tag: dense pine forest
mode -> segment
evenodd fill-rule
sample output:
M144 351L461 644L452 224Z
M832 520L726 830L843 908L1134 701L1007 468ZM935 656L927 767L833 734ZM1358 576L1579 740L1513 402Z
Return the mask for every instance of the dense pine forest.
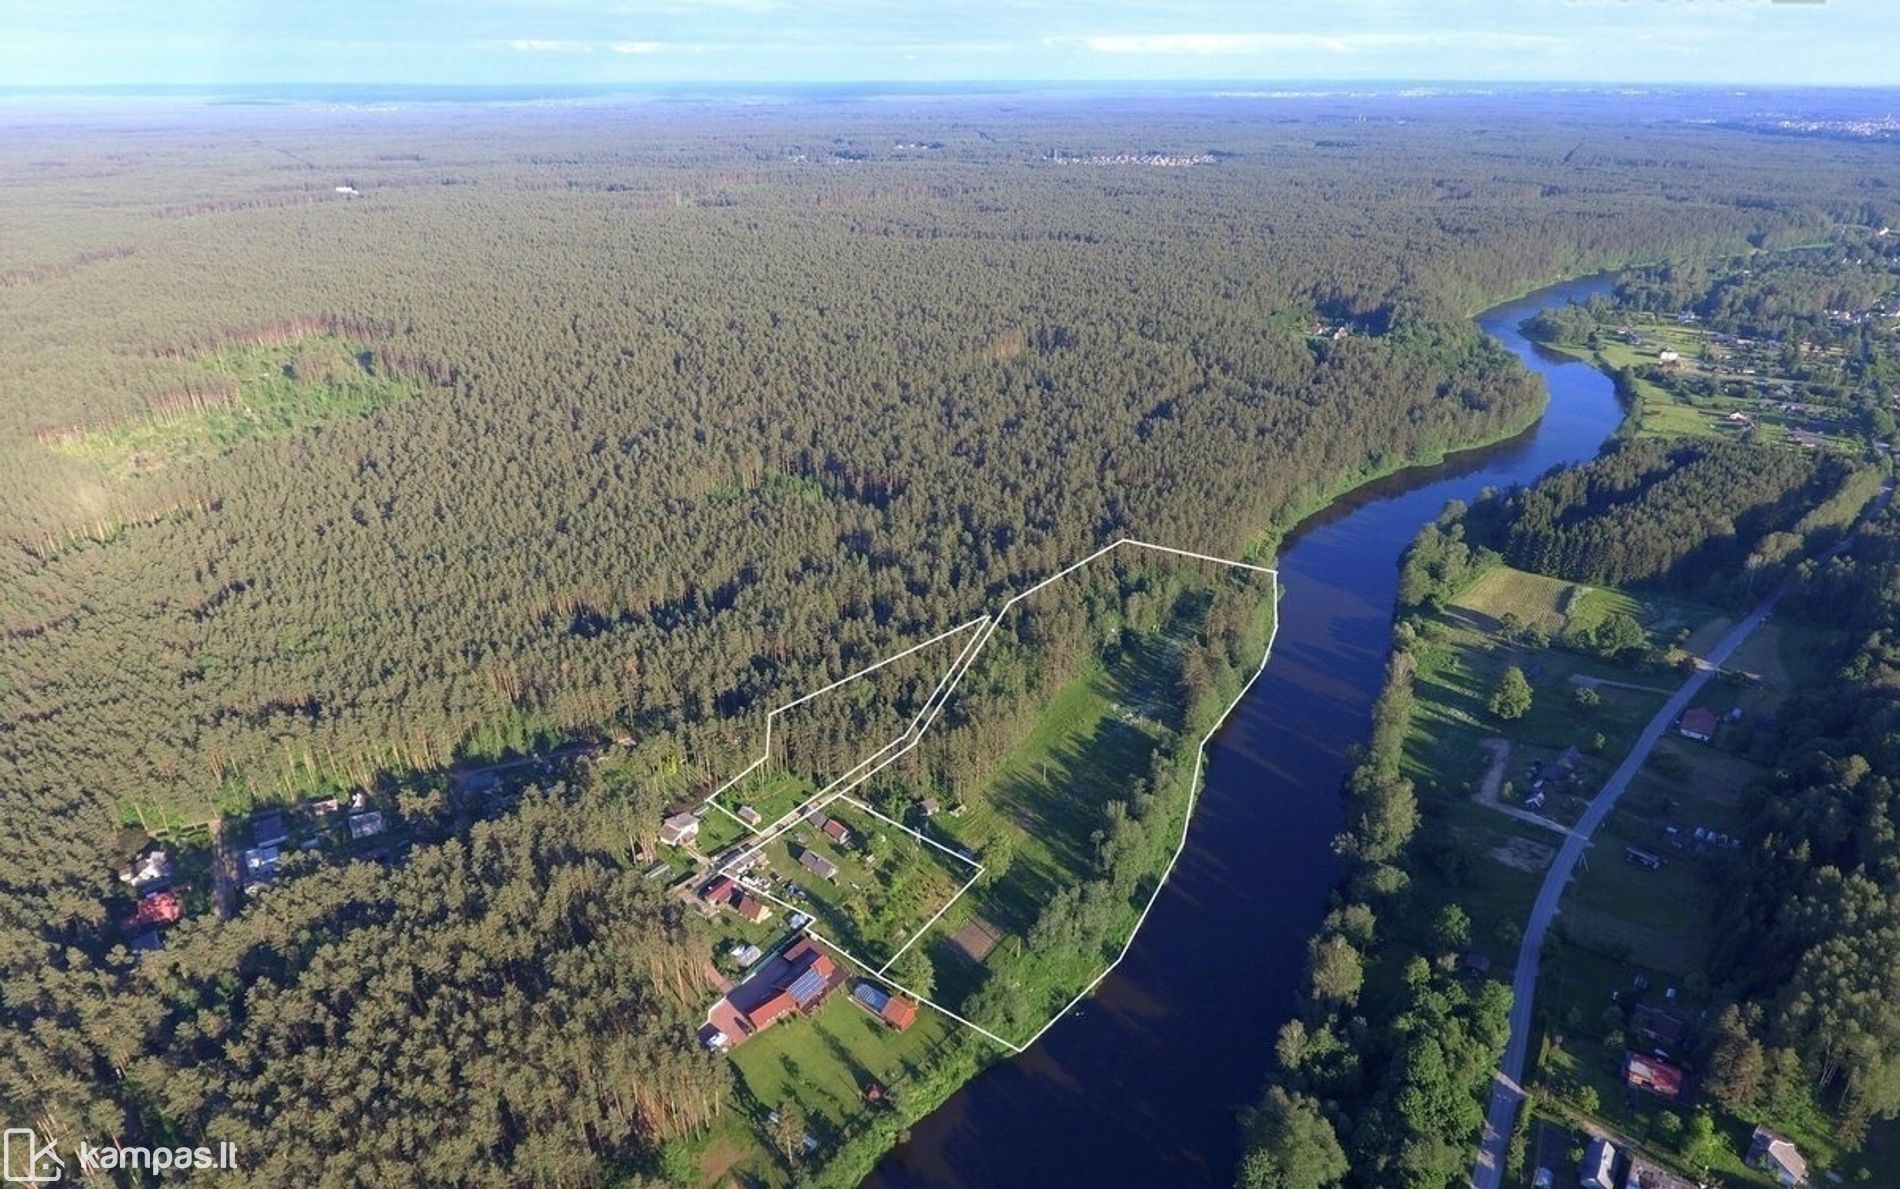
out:
M721 1109L725 1070L693 1050L685 1003L703 989L666 906L628 870L656 821L654 787L599 778L536 794L498 821L475 823L428 800L455 766L578 739L630 741L700 786L740 766L769 704L983 611L989 603L1124 533L1237 557L1352 480L1524 427L1539 407L1535 385L1465 319L1486 300L1607 264L1794 244L1889 201L1867 148L1743 137L1580 109L1566 129L1462 104L1358 114L1256 104L1001 104L947 104L146 110L19 120L0 141L7 210L0 279L0 791L20 845L0 856L0 1106L66 1135L239 1138L295 1157L250 1173L254 1183L304 1183L341 1152L418 1183L592 1183L610 1169L659 1178L659 1146ZM262 805L400 786L418 833L405 861L298 869L232 919L185 921L160 956L125 949L117 869L144 835ZM1445 1050L1393 1052L1391 1061L1474 1061L1493 1040L1495 1006L1422 976L1407 1012ZM1395 1079L1365 1184L1433 1183L1415 1146L1460 1120L1419 1113ZM1156 149L1214 157L1183 169L1111 164L1113 153Z
M1710 1044L1710 1091L1728 1110L1751 1115L1796 1113L1811 1099L1838 1113L1843 1138L1859 1145L1871 1121L1900 1114L1900 1016L1895 1007L1900 965L1900 902L1895 883L1900 860L1892 824L1900 794L1896 789L1896 630L1900 630L1900 522L1890 513L1864 528L1843 556L1803 567L1793 612L1832 634L1824 677L1790 703L1774 741L1779 752L1772 779L1748 791L1748 859L1739 865L1737 891L1720 923L1713 972L1737 1001L1719 1020Z
M1687 439L1622 439L1590 463L1550 475L1535 485L1496 494L1467 509L1460 507L1424 531L1405 559L1403 601L1413 606L1462 588L1488 559L1578 582L1615 586L1638 585L1689 593L1721 603L1734 603L1765 592L1813 547L1849 522L1881 486L1883 471L1876 465L1749 444Z

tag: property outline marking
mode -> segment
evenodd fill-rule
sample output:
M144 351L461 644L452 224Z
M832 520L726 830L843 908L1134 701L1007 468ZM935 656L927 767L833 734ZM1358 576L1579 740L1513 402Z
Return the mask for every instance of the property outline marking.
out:
M715 875L733 875L732 867L763 852L763 848L809 814L841 798L977 867L977 873L882 966L874 968L807 924L804 933L838 953L871 977L977 1032L1015 1054L1024 1053L1098 987L1127 956L1184 851L1202 789L1208 745L1265 670L1280 628L1278 569L1123 537L1046 577L1006 601L994 614L979 616L767 712L765 752L702 801L741 821L715 799L769 760L773 720L782 712L940 641L975 628L975 635L962 649L905 731L770 825L753 831L756 837L715 869ZM1123 545L1267 575L1271 580L1268 599L1274 615L1259 664L1195 746L1195 767L1178 843L1118 953L1080 991L1023 1043L1009 1041L890 978L884 971L985 873L983 865L876 811L848 794L919 744L979 654L1017 603ZM738 882L789 911L810 917L803 909L769 894L741 871Z

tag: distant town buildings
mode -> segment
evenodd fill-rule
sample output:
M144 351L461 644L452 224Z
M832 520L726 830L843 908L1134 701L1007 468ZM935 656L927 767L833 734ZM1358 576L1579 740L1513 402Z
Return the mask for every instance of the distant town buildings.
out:
M1103 166L1140 166L1164 168L1182 168L1216 164L1218 159L1213 154L1173 154L1152 152L1134 153L1129 152L1086 155L1075 155L1060 151L1052 151L1047 159L1066 164L1083 164Z

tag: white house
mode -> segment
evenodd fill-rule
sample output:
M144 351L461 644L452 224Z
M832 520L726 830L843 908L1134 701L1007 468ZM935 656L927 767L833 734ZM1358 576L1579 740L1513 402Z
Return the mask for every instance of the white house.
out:
M668 817L662 824L659 837L662 843L675 846L683 846L696 839L701 824L698 818L687 812L681 812Z
M1808 1179L1807 1164L1792 1141L1763 1126L1758 1126L1753 1134L1747 1160L1751 1166L1770 1172L1781 1185L1793 1187L1805 1184Z

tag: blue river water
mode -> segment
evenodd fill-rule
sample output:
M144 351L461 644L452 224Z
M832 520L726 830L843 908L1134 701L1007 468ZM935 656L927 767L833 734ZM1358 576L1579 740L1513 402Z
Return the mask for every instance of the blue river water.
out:
M1551 401L1539 423L1512 440L1378 480L1341 498L1298 527L1283 546L1281 624L1271 662L1214 740L1204 789L1180 861L1126 959L1087 1002L1025 1054L988 1069L917 1126L866 1182L881 1189L990 1189L997 1186L1230 1186L1240 1149L1236 1112L1260 1092L1280 1025L1293 1014L1309 937L1315 932L1341 870L1329 844L1343 826L1341 790L1355 746L1365 743L1387 656L1401 553L1450 499L1470 501L1486 487L1528 483L1552 467L1593 458L1624 415L1608 377L1588 365L1542 350L1523 337L1518 324L1539 309L1607 291L1607 280L1593 278L1558 285L1482 313L1478 323L1546 381Z

